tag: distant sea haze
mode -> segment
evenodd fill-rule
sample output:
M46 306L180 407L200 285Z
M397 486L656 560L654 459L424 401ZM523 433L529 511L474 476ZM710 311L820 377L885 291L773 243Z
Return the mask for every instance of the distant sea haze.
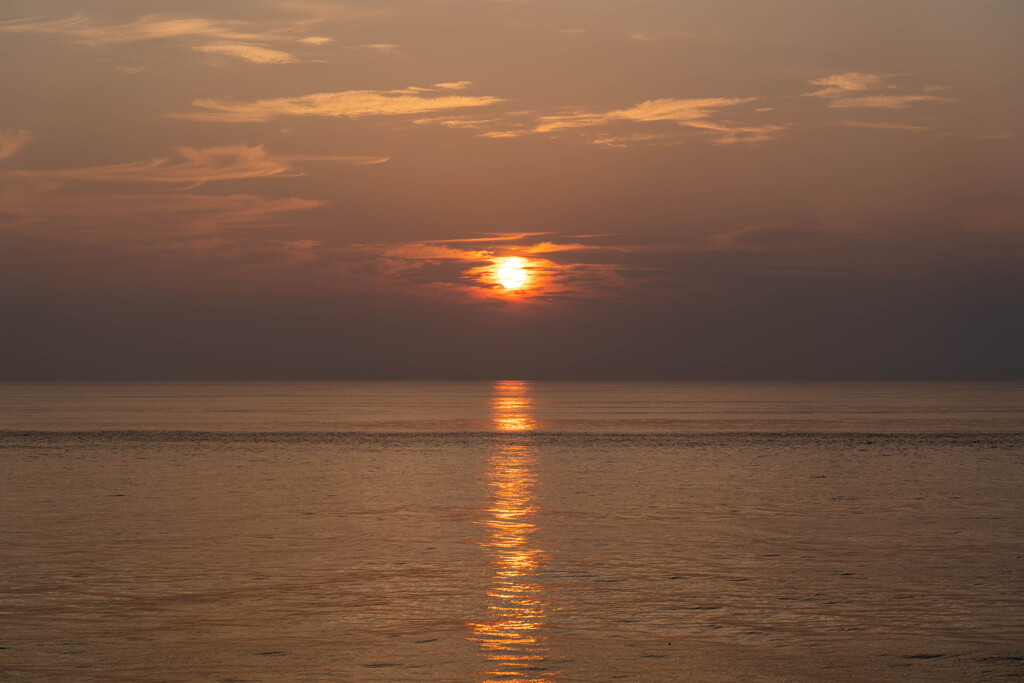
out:
M202 430L255 432L266 431L420 431L447 432L502 431L493 414L493 395L503 387L520 387L530 398L531 431L618 432L973 432L1015 432L1024 428L1024 382L404 382L53 382L0 384L0 430Z
M0 676L15 680L136 681L203 680L516 681L991 681L1024 677L1024 383L580 383L495 382L153 383L0 384L0 524Z

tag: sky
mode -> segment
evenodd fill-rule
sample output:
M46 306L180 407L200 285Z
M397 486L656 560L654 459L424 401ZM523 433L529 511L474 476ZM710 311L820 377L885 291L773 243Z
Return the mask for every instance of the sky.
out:
M0 379L1021 379L1024 372L1024 7L1018 0L361 0L349 2L318 0L6 0L0 17Z

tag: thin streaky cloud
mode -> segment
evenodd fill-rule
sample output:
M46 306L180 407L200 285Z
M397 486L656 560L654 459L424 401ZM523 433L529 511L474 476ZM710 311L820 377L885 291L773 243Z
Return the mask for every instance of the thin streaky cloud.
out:
M232 101L209 99L196 100L191 104L201 111L170 114L176 118L195 121L239 122L261 122L284 116L348 117L409 115L464 108L487 106L506 101L500 98L487 96L430 96L412 93L407 89L395 91L374 91L368 90L319 93L296 97L287 97L250 101Z
M711 131L716 134L713 140L716 144L730 144L763 142L777 139L789 127L785 125L773 124L766 124L759 126L738 125L730 122L720 123L703 120L698 120L686 124L693 127Z
M747 97L743 98L722 98L682 99L666 98L647 101L630 108L611 113L611 117L634 121L674 121L678 123L687 123L691 121L703 119L721 108L750 102L760 99L756 97Z
M624 149L638 145L645 146L670 146L684 142L678 134L655 133L632 133L624 135L602 135L589 140L589 144L601 147Z
M871 95L833 100L828 103L828 108L868 108L891 109L904 109L914 104L927 102L936 103L951 103L957 101L953 98L932 95L908 94L906 95Z
M215 260L223 264L242 263L253 265L271 266L277 264L303 265L321 260L325 243L317 240L282 240L211 236L191 236L184 239L160 243L161 250L183 253L189 256Z
M243 43L216 43L194 47L194 49L201 52L228 56L233 57L257 64L285 64L297 62L298 58L291 54L283 51L270 49L255 45Z
M304 23L268 28L250 21L232 21L150 14L129 22L118 24L102 24L81 12L67 18L52 20L42 17L0 22L0 33L13 33L60 36L89 47L99 47L151 41L178 41L202 52L223 54L259 64L279 64L299 61L296 57L286 52L263 47L260 43L281 42L297 42L312 45L322 45L332 40L321 36L302 36Z
M592 251L628 251L626 247L598 245L587 245L580 243L565 243L561 244L553 242L548 241L522 247L518 251L528 254L548 254L561 252Z
M713 98L691 99L664 98L642 102L629 108L598 113L587 112L583 111L567 114L540 117L540 122L534 127L534 132L552 132L565 129L605 125L616 121L650 122L671 121L683 125L688 125L706 118L721 108L756 101L756 97L744 98Z
M895 87L885 82L894 74L878 74L851 72L836 74L809 81L811 85L819 86L818 90L803 95L807 97L815 97L828 98L841 97L850 93L890 88Z
M396 53L399 49L400 46L396 44L378 43L371 44L343 46L343 49L349 50L370 51L374 51L386 54Z
M210 182L265 177L295 177L303 174L288 163L294 161L331 161L364 165L387 162L388 157L348 156L307 156L275 157L267 153L263 146L234 145L202 149L179 147L175 149L183 160L173 164L170 159L160 158L121 164L27 172L21 174L48 180L71 180L93 182L123 182L185 184L195 186Z
M464 90L473 84L473 81L464 80L462 81L434 83L434 88L451 90Z
M833 125L839 125L847 127L856 128L887 130L895 130L913 132L938 132L944 129L933 126L929 126L906 124L879 122L870 122L851 120L835 121Z
M644 123L673 122L681 126L707 131L716 144L752 143L773 140L788 128L784 125L774 124L749 125L714 119L722 109L757 101L759 97L742 97L738 98L701 98L697 99L665 98L645 101L628 108L603 112L579 111L567 114L541 116L531 132L538 133L551 133L570 129L603 126L621 122ZM671 135L616 135L600 135L589 142L606 147L626 147L633 144L660 145L679 144L680 140ZM522 133L513 130L485 134L489 137L514 136Z
M981 140L1007 140L1021 137L1019 133L1007 132L999 132L997 133L983 133L970 136L972 139Z
M16 130L0 130L0 160L10 158L16 154L34 138L32 134L29 130L21 129Z
M890 92L901 89L889 82L899 74L879 74L848 72L808 81L812 85L818 86L818 90L804 94L805 97L816 97L828 100L827 107L839 109L848 108L903 109L917 103L947 103L956 102L954 98L931 94L945 88L941 86L931 85L923 89L925 94Z
M378 3L366 3L362 6L347 2L340 2L336 0L263 0L261 4L273 10L304 14L308 16L310 23L317 23L327 19L337 21L341 20L348 21L364 19L380 19L392 16L395 12L394 8L383 6L370 6Z
M282 160L292 162L331 162L344 163L358 166L377 165L385 163L391 160L390 156L345 155L282 155L277 157Z
M0 195L0 209L15 218L10 227L29 226L36 232L53 233L74 230L76 242L109 243L122 244L126 239L138 242L158 242L170 235L217 233L225 228L267 224L270 218L296 211L317 209L327 205L325 201L291 197L275 198L248 194L214 195L170 193L166 194L70 194L43 190Z
M527 238L551 234L550 232L524 232L522 233L490 233L485 236L474 238L444 239L436 240L428 240L414 243L417 244L440 244L463 243L481 243L505 241L519 241Z
M492 131L481 133L479 137L483 137L493 139L511 139L520 137L528 131L508 130L503 131Z
M718 31L713 34L699 34L681 31L661 30L655 31L632 31L627 33L626 37L630 40L642 43L650 43L664 41L672 41L683 40L706 44L721 43L721 37L717 35Z
M143 16L136 20L121 24L100 24L92 20L83 12L64 19L47 20L43 17L21 20L0 22L0 32L66 36L81 44L97 46L176 38L201 37L233 41L261 40L264 34L244 30L245 22L217 21L199 18L177 18L154 14Z

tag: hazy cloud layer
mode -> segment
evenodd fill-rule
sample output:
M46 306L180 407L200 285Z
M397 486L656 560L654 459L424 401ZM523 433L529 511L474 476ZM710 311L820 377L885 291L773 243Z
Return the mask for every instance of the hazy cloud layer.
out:
M328 161L364 165L383 163L388 157L332 156L302 156L282 157L270 155L262 145L251 147L235 145L202 149L179 147L175 149L183 160L175 164L166 158L120 164L30 172L23 174L50 180L72 180L101 182L186 184L196 186L208 182L277 176L299 176L301 172L292 167L290 162L303 160Z
M278 177L298 177L303 173L292 165L303 161L371 165L386 162L388 157L312 155L273 156L262 146L234 145L201 149L177 147L179 161L162 158L112 165L30 171L10 170L0 173L0 221L7 228L27 228L53 235L87 226L93 229L86 233L78 232L76 239L97 243L110 243L121 240L162 246L170 236L193 233L215 233L226 226L261 225L272 216L327 206L324 200L289 197L275 198L250 194L212 195L179 193L180 188L192 189L207 183ZM135 184L161 184L173 186L168 194L141 193L129 194L123 190ZM88 191L87 185L98 183L115 186L114 191ZM68 182L77 183L78 187L65 187Z
M96 194L64 193L58 196L51 192L38 191L0 196L0 211L8 215L7 227L30 228L33 233L54 237L73 235L76 242L115 245L131 243L160 247L169 239L185 234L216 233L228 227L265 225L271 218L276 222L282 214L324 207L325 201L290 197L280 198L242 194L220 195L180 194Z
M30 131L22 129L20 130L0 130L0 160L8 159L18 153L22 147L31 142L33 136Z
M231 365L246 348L251 370L305 368L310 377L447 375L636 376L744 375L881 377L1024 376L1019 324L1024 288L1024 169L1019 12L1007 3L938 2L922 24L921 7L850 3L802 3L798 13L760 2L737 8L714 0L564 3L399 0L390 4L321 0L149 0L83 5L72 0L8 0L0 14L4 92L0 99L0 284L9 297L0 297L0 377L61 367L114 373L132 358L181 360L166 376L199 376ZM522 257L532 286L507 292L494 277L498 259ZM122 333L134 325L140 336L129 344ZM81 338L103 338L87 352Z

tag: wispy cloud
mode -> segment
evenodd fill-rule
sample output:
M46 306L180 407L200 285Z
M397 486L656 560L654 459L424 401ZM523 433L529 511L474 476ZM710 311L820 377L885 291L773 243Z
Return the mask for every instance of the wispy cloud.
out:
M350 50L373 51L386 54L396 53L399 49L399 46L395 44L381 43L371 43L373 44L354 45L344 46L344 49Z
M550 133L570 129L603 126L622 122L641 123L672 122L682 126L707 131L716 143L723 144L759 142L776 138L787 127L779 124L741 124L717 117L722 109L757 101L759 97L721 98L690 99L676 98L664 98L645 101L628 108L601 112L585 111L581 110L565 114L541 116L532 131L536 133ZM645 135L602 135L591 141L596 144L607 146L627 146L634 142L650 144L673 144L677 142L663 136Z
M535 132L549 132L572 128L599 126L618 121L650 122L663 121L670 121L683 125L690 125L693 121L702 121L721 108L753 101L758 98L714 98L692 99L665 98L646 101L629 108L596 113L581 111L568 114L541 117L539 124L534 128Z
M434 88L450 90L462 90L466 89L474 83L472 81L462 80L464 81L444 82L434 84Z
M300 61L298 57L287 52L266 47L267 42L291 42L312 45L322 45L332 40L321 36L301 36L304 24L281 27L269 27L249 21L229 21L190 17L178 17L155 14L146 15L132 21L118 24L97 22L84 13L79 13L67 18L53 20L42 17L0 22L0 33L15 33L60 36L89 47L103 47L151 41L171 41L184 44L200 52L226 55L257 64L282 64Z
M29 130L22 129L17 130L0 130L0 160L10 158L19 152L21 148L28 144L34 138Z
M925 102L940 103L949 103L957 101L952 98L933 95L914 94L894 95L879 94L839 99L829 103L829 108L868 108L891 109L904 109L913 104Z
M714 142L721 144L755 143L769 141L776 139L787 130L789 126L777 124L744 125L731 122L695 121L688 124L692 127L706 130L714 133Z
M324 201L291 197L275 198L249 194L215 195L189 194L133 194L63 193L58 195L39 187L36 191L6 192L0 195L0 210L13 218L9 226L31 227L33 231L55 234L75 229L75 242L120 243L125 240L154 243L177 235L218 233L223 228L261 225L286 213L319 208L326 205Z
M623 149L635 146L662 146L678 144L682 142L679 136L661 133L631 133L622 135L601 135L593 138L589 142L594 145L602 147Z
M925 102L948 103L956 101L952 98L931 94L909 93L893 93L901 88L891 82L899 74L877 74L848 72L811 80L809 84L818 86L817 90L804 94L805 97L814 97L828 99L828 108L855 108L904 109L913 104ZM923 89L925 93L931 93L944 88L940 86L929 86Z
M167 157L120 164L29 172L21 173L49 180L71 180L97 182L166 183L197 186L208 182L277 176L293 177L303 174L290 164L294 161L333 161L363 165L386 162L387 157L343 156L302 157L298 156L271 156L261 144L250 148L242 144L202 149L179 147L175 149L182 160L174 164Z
M12 170L0 172L0 209L6 228L21 228L56 236L73 231L75 241L109 245L124 242L163 246L167 240L195 234L211 235L227 228L280 225L288 213L319 208L328 204L323 200L292 197L277 198L254 194L204 195L187 190L209 183L233 180L301 176L297 163L331 162L361 165L383 163L388 157L317 155L272 155L262 146L234 145L201 149L177 147L177 159L159 158L130 163L34 171ZM126 189L138 184L149 186L146 192L130 193ZM162 193L151 191L154 185L166 187Z
M876 74L852 72L848 72L811 80L810 85L820 86L818 90L805 94L806 97L832 98L845 96L852 92L868 91L895 87L886 83L887 78L892 78L892 74Z
M300 61L293 55L283 51L270 49L251 44L239 43L214 43L193 48L200 52L230 56L250 62L260 64L286 64Z
M69 18L52 20L41 17L19 20L0 22L0 32L66 36L83 45L96 46L178 38L201 38L231 41L251 41L264 39L263 33L245 30L246 22L220 21L198 18L177 18L153 14L144 16L130 22L118 24L102 24L90 19L85 13L78 13Z
M881 122L871 122L851 120L835 121L834 125L839 125L847 127L858 128L882 130L895 130L913 132L942 132L944 129L934 126Z
M295 266L305 266L321 259L324 243L316 240L288 240L260 239L244 237L194 236L160 245L162 251L181 253L192 258L215 262L218 266L229 265L242 265L247 267L276 265Z
M671 41L684 40L690 42L704 44L714 44L723 42L722 37L718 31L705 34L700 34L682 31L662 30L655 30L651 31L632 31L627 33L626 37L630 40L642 43L649 43L661 41Z
M750 143L775 139L789 127L782 124L739 123L721 117L722 110L761 100L757 97L701 99L665 98L645 101L628 108L603 111L581 108L546 114L531 110L504 112L485 118L460 115L432 116L415 119L415 123L476 130L479 136L494 139L511 139L533 134L558 134L585 129L602 129L583 135L586 142L603 147L660 146L680 144L687 138L679 133L647 130L633 132L622 128L631 124L645 124L668 122L705 132L708 138L718 144ZM745 114L764 113L759 110Z
M348 117L406 115L491 105L502 102L501 98L486 96L431 95L432 88L409 88L401 90L379 91L366 90L319 93L302 96L249 101L232 101L209 99L196 100L192 104L201 111L170 114L177 118L199 121L242 122L261 122L284 116Z

